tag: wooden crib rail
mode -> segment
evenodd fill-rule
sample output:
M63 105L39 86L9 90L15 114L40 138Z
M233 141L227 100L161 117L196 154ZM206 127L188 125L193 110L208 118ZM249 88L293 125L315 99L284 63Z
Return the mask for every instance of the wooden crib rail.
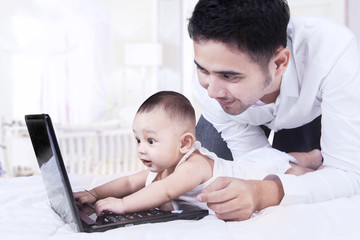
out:
M117 174L123 172L143 170L144 168L143 164L138 160L136 152L136 142L131 128L111 123L100 123L89 126L60 126L54 125L59 145L64 162L69 173L89 174ZM2 168L0 176L11 177L38 174L39 170L36 162L35 157L28 134L27 129L23 123L16 123L12 124L1 124L1 133L0 164Z
M100 174L114 174L127 171L136 171L142 169L143 165L137 158L135 140L131 129L127 129L83 130L70 131L58 127L57 132L59 144L65 164L69 173Z

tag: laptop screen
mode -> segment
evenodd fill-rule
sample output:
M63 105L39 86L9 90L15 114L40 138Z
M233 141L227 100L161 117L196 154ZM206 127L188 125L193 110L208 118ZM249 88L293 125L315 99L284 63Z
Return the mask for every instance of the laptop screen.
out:
M74 210L74 201L70 184L69 183L63 162L58 160L61 157L55 136L55 134L51 124L50 119L47 115L26 115L26 122L29 133L38 162L49 200L51 206L58 215L67 223L71 225L74 230L81 231L82 226L79 224L79 219Z

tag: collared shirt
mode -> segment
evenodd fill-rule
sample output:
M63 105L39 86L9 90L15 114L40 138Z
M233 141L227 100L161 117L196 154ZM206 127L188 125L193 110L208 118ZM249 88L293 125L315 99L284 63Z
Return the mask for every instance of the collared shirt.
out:
M287 47L291 52L289 64L281 82L280 93L275 102L270 104L265 104L258 102L241 114L232 116L224 112L216 100L209 98L207 91L200 86L196 75L194 79L194 91L201 108L203 116L215 126L227 143L231 151L235 161L241 161L244 154L255 149L271 147L259 125L264 124L275 131L299 127L311 121L321 114L322 118L321 141L322 154L324 159L324 169L309 173L299 177L286 174L276 174L282 183L285 195L281 203L283 205L318 202L340 197L345 197L360 193L360 55L358 42L352 33L342 25L320 18L305 17L303 18L292 18L288 26L288 40Z

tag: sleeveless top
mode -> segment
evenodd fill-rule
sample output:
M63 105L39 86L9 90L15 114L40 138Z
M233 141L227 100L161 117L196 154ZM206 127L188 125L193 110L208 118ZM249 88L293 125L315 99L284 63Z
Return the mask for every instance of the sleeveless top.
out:
M178 198L172 201L172 204L175 210L179 210L179 202L184 201L188 204L197 206L203 209L207 209L211 214L213 211L207 207L207 203L199 202L196 198L202 191L202 190L217 178L222 176L231 177L235 177L243 179L249 179L260 180L271 174L284 173L291 167L289 161L295 160L289 155L284 153L283 157L275 165L273 161L271 164L266 164L266 158L272 158L270 156L264 157L264 161L255 161L251 160L260 158L251 158L257 154L256 150L247 154L243 161L239 162L228 161L218 157L213 153L202 147L200 142L196 141L192 149L184 155L175 168L175 172L178 166L188 159L191 154L197 150L203 155L214 161L213 173L210 179L204 183L197 186L191 190L185 193ZM146 186L152 183L158 174L157 172L149 172L146 182ZM271 155L271 147L268 153ZM264 152L260 153L264 155Z

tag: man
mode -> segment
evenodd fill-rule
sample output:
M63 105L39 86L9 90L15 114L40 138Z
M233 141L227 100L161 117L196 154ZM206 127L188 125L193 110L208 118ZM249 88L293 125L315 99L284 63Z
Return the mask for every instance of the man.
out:
M298 177L289 175L269 176L259 182L234 178L219 178L198 196L199 201L207 202L209 207L214 210L219 218L230 220L247 220L254 212L270 206L320 202L340 197L348 197L360 193L360 107L356 104L360 103L360 57L357 40L350 32L342 26L324 19L310 18L289 19L289 9L286 0L200 0L195 8L188 27L190 36L193 40L197 75L194 82L195 92L201 107L203 117L199 124L210 122L221 135L230 151L234 161L241 162L243 155L255 149L271 147L263 130L264 126L274 130L276 134L284 131L285 141L288 146L282 147L280 143L277 148L283 151L309 151L313 148L319 148L320 144L311 142L314 135L319 141L321 120L321 147L324 168ZM198 138L211 151L216 151L206 143L213 141L214 136L200 130ZM290 135L293 132L301 132L305 140L298 138L299 134ZM218 148L222 145L215 140L214 146Z

